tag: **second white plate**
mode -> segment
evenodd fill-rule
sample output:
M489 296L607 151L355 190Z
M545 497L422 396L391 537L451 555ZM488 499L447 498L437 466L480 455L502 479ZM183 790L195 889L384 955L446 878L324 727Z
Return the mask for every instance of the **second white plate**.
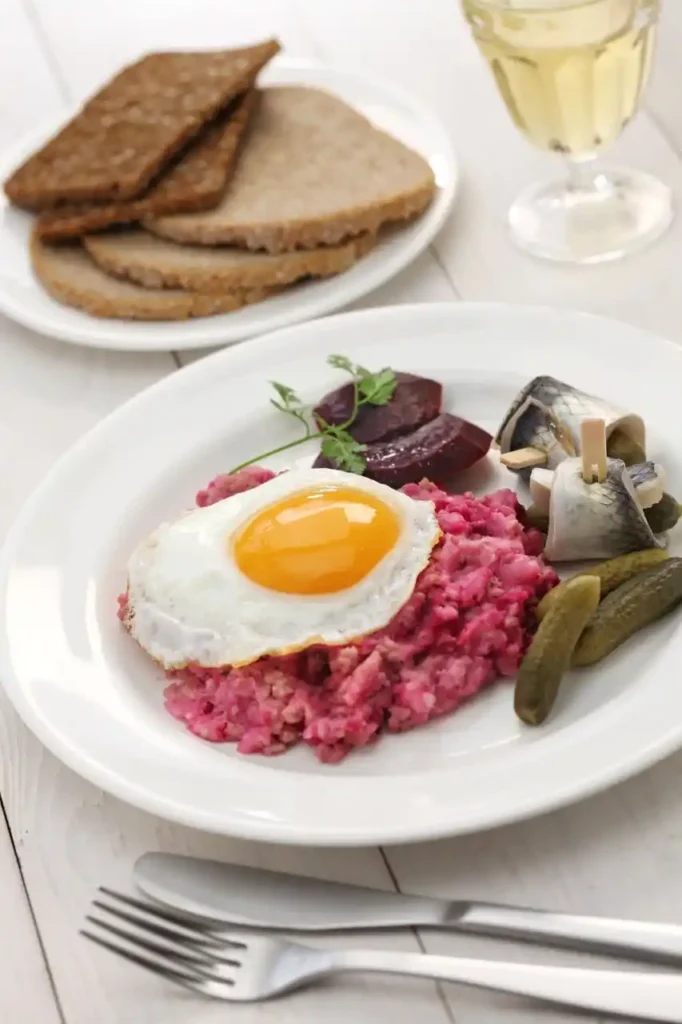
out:
M288 325L327 314L353 302L383 284L408 265L427 247L447 217L455 196L458 177L457 164L447 132L435 115L421 102L392 85L353 72L280 57L261 77L265 84L299 84L317 86L339 95L371 120L423 154L434 170L439 191L429 209L409 226L391 233L375 250L348 271L333 278L302 283L259 304L232 313L188 321L151 323L100 319L58 303L43 290L33 276L28 255L28 241L32 218L0 199L0 310L16 321L43 334L89 347L139 351L178 350L226 345ZM0 180L59 128L59 123L51 123L24 137L0 158Z

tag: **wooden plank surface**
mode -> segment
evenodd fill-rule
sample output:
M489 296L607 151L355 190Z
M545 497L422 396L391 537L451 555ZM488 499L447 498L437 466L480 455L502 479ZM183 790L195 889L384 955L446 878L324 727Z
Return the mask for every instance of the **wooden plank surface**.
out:
M42 1024L59 1024L61 1017L25 891L18 863L4 816L0 816L0 890L2 894L2 923L0 929L0 1019L9 1023L33 1020Z
M231 45L278 33L291 55L312 57L392 79L428 101L448 125L462 161L463 187L458 209L431 252L361 305L438 301L452 298L547 302L608 313L682 339L682 292L677 283L682 219L655 248L622 264L588 270L547 267L519 255L505 237L503 213L517 188L549 170L552 160L531 150L514 132L461 19L456 0L261 0L226 4L220 0L168 0L160 17L159 0L5 0L0 38L0 143L6 143L70 101L77 101L124 61L150 48ZM0 785L30 900L67 1024L178 1024L224 1020L224 1007L191 1000L84 943L76 933L97 884L128 887L133 858L148 848L177 850L366 884L455 897L482 897L564 909L675 920L682 895L682 807L678 797L682 760L680 756L610 793L544 819L469 839L390 849L385 863L380 850L324 851L273 848L213 838L173 826L125 806L78 779L39 747L0 697ZM4 531L29 491L70 443L126 398L175 368L171 355L133 356L93 352L50 343L4 321L0 323L0 435L11 440L0 447L3 496L0 531ZM445 1005L431 984L374 979L339 984L266 1006L229 1010L236 1024L272 1021L338 1024L422 1019L425 1024L541 1021L562 1024L569 1016L449 988ZM10 912L1 916L0 1019L8 1024L59 1020L12 848L0 817L0 873ZM681 192L682 115L677 86L682 17L674 0L667 0L658 65L646 114L639 118L613 156L657 172ZM418 939L428 950L507 956L507 946L426 933ZM418 949L414 935L369 936L366 942L385 948ZM512 949L514 957L540 959L536 950Z

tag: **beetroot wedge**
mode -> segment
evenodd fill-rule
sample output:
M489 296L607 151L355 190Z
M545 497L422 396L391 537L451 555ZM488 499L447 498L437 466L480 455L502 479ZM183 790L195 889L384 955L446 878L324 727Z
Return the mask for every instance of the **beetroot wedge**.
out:
M366 405L360 408L353 424L348 429L349 433L362 444L389 440L409 433L438 416L442 400L442 385L437 381L407 373L395 372L396 386L392 399L386 404L380 406ZM353 411L354 386L350 383L326 395L314 409L314 414L329 424L338 426L347 422Z
M492 436L474 424L447 413L442 413L434 419L408 434L391 440L369 444L363 454L366 461L365 476L394 488L426 478L439 485L447 484L456 473L468 469L486 455L492 442ZM314 463L315 467L339 468L321 454Z

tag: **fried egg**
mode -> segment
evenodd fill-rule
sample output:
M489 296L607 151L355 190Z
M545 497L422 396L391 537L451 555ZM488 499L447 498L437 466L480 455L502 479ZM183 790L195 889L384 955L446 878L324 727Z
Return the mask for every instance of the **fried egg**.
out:
M161 525L137 547L128 564L128 627L141 647L166 668L178 668L191 663L206 667L246 665L266 655L293 653L316 644L339 645L358 639L385 626L406 602L440 535L432 503L413 500L387 486L337 470L303 469L286 472L248 492L240 493Z

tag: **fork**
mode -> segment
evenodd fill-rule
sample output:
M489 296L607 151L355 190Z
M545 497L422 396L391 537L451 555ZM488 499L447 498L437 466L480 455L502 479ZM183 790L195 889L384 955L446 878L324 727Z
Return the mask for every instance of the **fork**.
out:
M643 1020L682 1024L682 976L665 973L623 972L524 964L372 950L333 950L313 948L284 940L236 931L211 928L103 887L99 890L107 900L95 899L92 906L99 912L86 917L103 935L84 928L81 934L117 955L198 994L230 1002L255 1002L278 996L335 973L366 972L405 975L459 983L579 1009Z

